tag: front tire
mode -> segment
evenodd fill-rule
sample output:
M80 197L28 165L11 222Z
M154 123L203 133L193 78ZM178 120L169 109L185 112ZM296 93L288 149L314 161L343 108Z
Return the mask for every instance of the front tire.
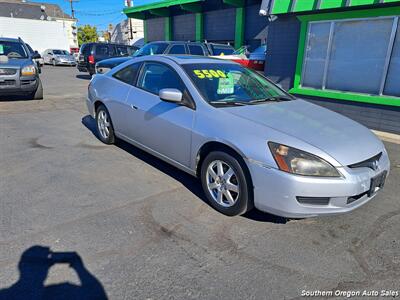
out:
M55 68L56 65L56 61L53 59L52 63Z
M39 100L43 99L43 88L42 83L40 79L41 78L36 79L38 80L38 85L36 91L32 93L31 98L34 100Z
M251 180L247 172L237 158L225 152L220 151L216 151L208 154L204 160L201 167L201 181L203 189L209 201L210 205L223 214L230 216L242 215L253 208L253 202L251 188Z
M111 118L108 111L104 105L101 105L97 108L96 113L96 125L99 139L104 143L109 145L114 143L115 141L115 137L112 123Z

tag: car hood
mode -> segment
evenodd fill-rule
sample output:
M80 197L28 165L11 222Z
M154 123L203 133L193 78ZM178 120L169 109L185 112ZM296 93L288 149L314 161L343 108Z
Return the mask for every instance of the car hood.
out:
M7 63L4 63L0 62L0 68L14 68L18 69L26 65L33 64L33 62L28 58L24 59L8 59Z
M133 57L127 56L129 57L124 56L126 57L118 57L106 59L101 61L97 63L97 66L100 67L112 68L125 62L131 59L133 59Z
M370 130L356 122L344 116L329 110L302 100L294 100L283 102L225 108L227 112L248 120L268 127L294 137L320 149L332 157L342 165L350 165L370 158L382 151L383 147L382 143Z

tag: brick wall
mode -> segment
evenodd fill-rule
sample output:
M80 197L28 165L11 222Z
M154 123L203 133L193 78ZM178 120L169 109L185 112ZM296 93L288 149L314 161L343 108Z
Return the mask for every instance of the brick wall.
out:
M182 15L177 15L173 17L173 40L178 41L194 41L195 39L195 14L186 14Z
M209 41L233 41L235 37L235 16L236 16L234 8L224 9L204 12L204 38Z
M159 17L161 18L155 18L149 19L145 21L147 26L147 38L149 42L154 41L166 40L165 39L165 29L164 31L165 25L165 18Z

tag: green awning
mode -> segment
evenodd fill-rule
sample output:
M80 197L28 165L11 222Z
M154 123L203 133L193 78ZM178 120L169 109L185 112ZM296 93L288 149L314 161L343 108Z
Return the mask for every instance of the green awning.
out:
M269 14L276 15L276 14L295 13L328 9L334 9L350 7L355 7L365 5L379 5L391 3L396 3L400 4L400 0L271 0Z
M203 2L205 0L164 0L166 1L161 1L144 5L130 7L123 10L123 11L128 17L140 19L145 19L145 13L150 12L154 14L167 14L168 7L176 6L180 5L183 10L187 6L189 10L191 8L190 4L194 4L199 2Z

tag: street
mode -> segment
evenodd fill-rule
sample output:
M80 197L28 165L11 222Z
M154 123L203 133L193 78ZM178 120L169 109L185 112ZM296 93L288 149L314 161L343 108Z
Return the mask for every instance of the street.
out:
M325 290L398 290L400 281L400 145L385 142L391 161L391 171L383 191L367 204L349 214L309 219L288 220L254 210L243 217L226 217L207 205L198 180L122 141L113 146L106 146L96 138L94 120L88 115L85 104L89 77L73 68L45 66L41 75L44 89L44 99L36 101L1 99L0 105L0 294L20 279L18 266L22 253L34 245L48 247L54 252L75 252L80 256L85 267L100 283L109 299L286 299L301 298L302 291ZM69 282L79 285L85 284L68 264L60 263L49 270L45 285Z

